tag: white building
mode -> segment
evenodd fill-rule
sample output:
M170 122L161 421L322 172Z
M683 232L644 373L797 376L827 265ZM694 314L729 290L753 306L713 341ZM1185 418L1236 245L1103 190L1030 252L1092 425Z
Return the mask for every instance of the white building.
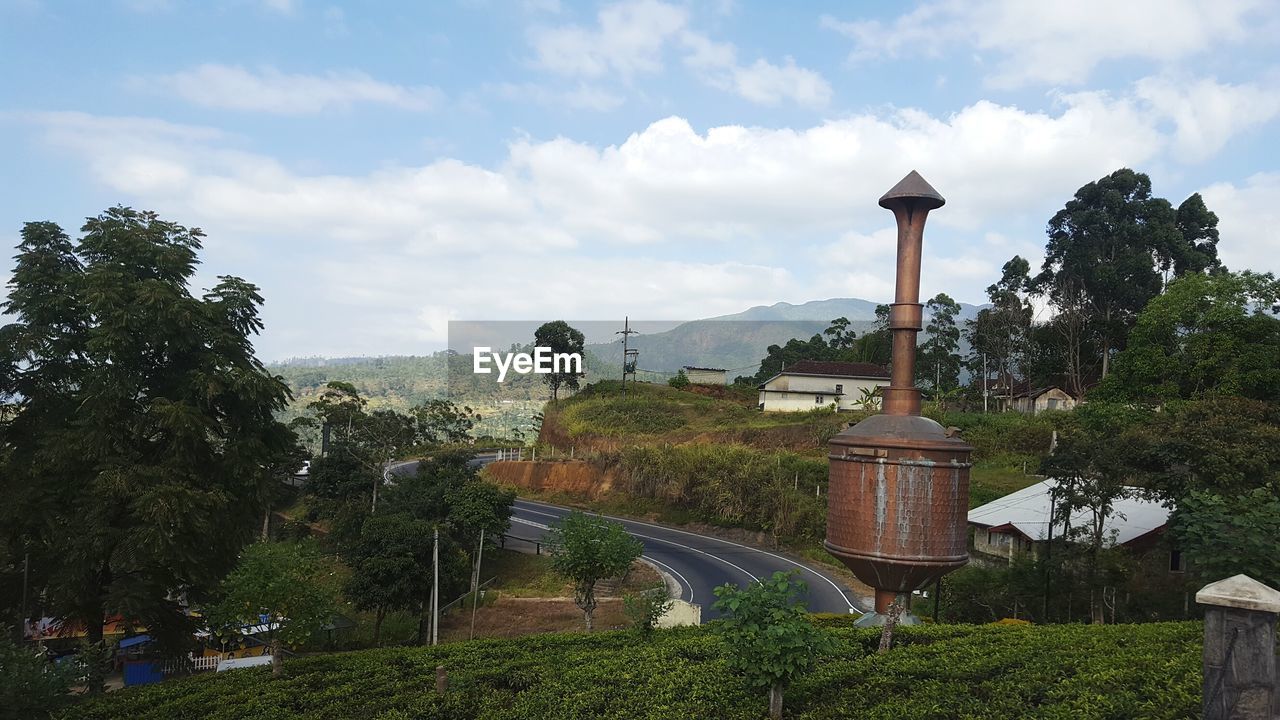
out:
M694 367L696 366L684 366L683 371L690 382L694 384L719 385L723 385L727 384L726 369Z
M759 386L759 407L765 411L802 411L834 406L839 410L863 409L866 393L878 393L880 388L888 387L890 375L884 367L868 363L859 363L804 360L791 365ZM873 402L878 407L878 394Z
M1050 478L968 511L968 523L974 534L974 552L980 555L1008 560L1019 554L1038 554L1050 536L1050 519L1053 506L1051 491L1057 481ZM1127 546L1135 550L1144 550L1153 546L1167 524L1170 510L1161 503L1140 497L1137 488L1128 488L1128 496L1116 500L1103 525L1106 543ZM1085 508L1074 512L1070 523L1074 529L1091 523L1092 513ZM1065 530L1061 520L1056 520L1052 530L1053 538L1060 538Z

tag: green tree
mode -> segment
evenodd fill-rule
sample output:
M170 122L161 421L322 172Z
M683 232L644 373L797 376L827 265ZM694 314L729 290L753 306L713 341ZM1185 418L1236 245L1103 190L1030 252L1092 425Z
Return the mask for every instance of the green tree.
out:
M257 288L229 275L199 298L189 292L203 233L158 218L155 214L118 206L87 220L75 245L55 223L25 224L8 298L1 308L15 318L0 334L0 403L9 406L0 425L0 492L5 497L0 523L30 549L39 612L84 624L89 641L101 645L105 616L120 613L130 625L143 625L166 646L190 643L193 626L174 599L180 592L197 599L216 585L261 521L280 478L294 469L294 434L274 418L289 400L287 388L255 359L250 338L261 329Z
M1234 496L1260 487L1280 497L1280 405L1234 396L1215 396L1198 400L1169 402L1160 411L1150 413L1121 439L1128 471L1135 482L1159 498L1179 508L1181 499L1193 492L1205 491Z
M373 478L370 514L376 513L381 488L384 484L389 465L400 453L414 444L416 435L412 417L391 410L379 409L363 417L355 428L355 443L348 448L364 465Z
M535 331L534 347L547 347L555 354L574 353L585 359L585 338L582 332L570 326L563 320L545 323ZM565 368L558 372L553 372L543 375L543 382L550 388L553 400L557 399L561 387L576 391L579 387L580 373Z
M492 543L508 529L515 493L480 480L472 463L473 455L464 451L447 451L438 453L420 462L416 474L398 477L385 494L385 506L390 513L402 514L440 531L440 581L442 599L467 588L468 567L473 567L480 531L484 530L488 543ZM419 642L426 636L427 604L420 601Z
M28 646L16 644L11 637L11 632L0 632L0 718L26 719L51 717L53 712L72 701L70 689L74 681L75 667L73 663L56 666L40 651Z
M853 341L850 354L846 359L857 362L865 362L886 366L890 364L892 348L892 340L889 328L889 317L890 307L886 304L876 305L875 312L876 320L874 328Z
M1166 274L1180 275L1218 267L1216 219L1197 196L1184 203L1185 212L1175 211L1167 200L1152 196L1150 177L1125 168L1080 188L1075 195L1048 223L1048 239L1043 267L1035 282L1036 290L1048 297L1058 310L1076 319L1069 327L1082 330L1071 339L1080 344L1095 338L1103 376L1108 375L1113 352L1124 347L1128 332L1142 308L1162 290Z
M960 305L944 293L940 293L926 303L930 318L924 330L926 338L921 348L920 378L930 387L935 398L939 397L945 390L957 387L959 383L960 357L957 352L960 338L960 331L956 323L956 318L960 311Z
M343 556L352 570L343 592L360 610L372 610L376 613L372 640L376 646L380 640L382 624L387 610L414 609L430 591L432 580L432 525L404 514L385 514L378 516L369 516L365 519L359 538L344 549Z
M547 543L550 550L552 565L556 571L573 582L575 604L583 611L586 628L589 633L593 628L593 614L597 606L595 587L600 580L624 575L642 552L642 543L628 534L620 524L600 517L573 511L561 520L552 524Z
M1270 313L1280 307L1280 283L1271 274L1242 273L1190 274L1173 281L1163 294L1151 300L1138 317L1127 348L1116 357L1114 374L1103 383L1102 396L1115 401L1158 404L1178 399L1193 399L1216 395L1234 395L1271 402L1280 402L1280 320Z
M1130 473L1126 459L1130 451L1129 437L1143 417L1141 412L1126 407L1091 404L1079 408L1074 422L1061 430L1054 452L1042 462L1042 473L1057 480L1051 492L1055 507L1055 523L1062 528L1061 537L1065 540L1078 542L1088 550L1083 558L1092 600L1092 619L1096 624L1104 621L1102 588L1114 584L1115 576L1105 571L1110 567L1105 551L1110 539L1106 535L1106 526L1117 501L1131 496L1133 492L1126 483ZM1083 512L1087 522L1073 527L1070 520Z
M833 350L842 351L851 349L857 337L856 332L851 329L849 320L845 317L840 317L832 320L829 327L822 333L829 337L828 344Z
M421 442L434 445L462 443L469 439L472 430L482 418L468 406L459 406L452 402L444 399L431 399L417 406L412 410L416 423L418 437Z
M1204 581L1212 581L1242 573L1272 587L1280 586L1280 555L1276 551L1276 538L1280 537L1280 498L1262 487L1241 494L1223 495L1206 491L1193 492L1181 499L1173 524L1173 529L1178 545L1186 555L1191 569Z
M354 442L354 435L357 425L365 416L366 400L351 383L339 381L329 381L317 399L308 404L308 411L316 417L313 422L323 427L327 441L340 444Z
M723 613L722 619L713 626L729 647L728 663L731 668L745 675L754 686L768 688L771 719L777 720L782 717L784 689L799 675L810 668L821 655L831 651L832 644L828 636L812 624L797 598L806 592L805 583L793 579L791 573L776 572L771 578L754 582L745 589L729 584L715 588L717 599L713 607Z
M310 543L281 543L263 542L246 547L237 565L221 583L221 600L209 609L210 624L223 633L236 633L240 628L262 624L266 615L267 635L273 657L273 676L281 676L283 668L283 644L302 644L330 621L337 611L340 580L337 567L331 559L323 555Z
M1006 406L1011 405L1016 380L1025 379L1032 319L1032 309L1026 295L1029 284L1029 263L1019 256L1015 256L1003 265L1001 279L986 289L991 307L982 309L968 325L968 338L972 347L970 365L980 373L989 368L995 369L1006 394Z
M668 381L669 386L678 389L682 389L686 388L690 385L690 381L687 375L683 369L680 369L675 376L671 377Z
M766 356L761 362L759 370L752 380L753 384L762 384L785 368L803 360L830 360L834 359L831 347L821 334L815 334L806 341L795 338L790 339L783 345L774 344L767 347Z

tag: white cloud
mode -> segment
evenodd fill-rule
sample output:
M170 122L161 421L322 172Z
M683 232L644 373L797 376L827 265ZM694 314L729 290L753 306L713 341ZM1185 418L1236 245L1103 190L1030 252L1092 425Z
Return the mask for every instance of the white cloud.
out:
M1233 271L1248 269L1280 273L1280 235L1276 230L1280 225L1280 172L1263 172L1251 176L1241 185L1230 183L1217 183L1204 188L1201 192L1207 207L1218 215L1220 236L1218 247L1219 255L1225 265Z
M785 100L809 107L824 107L832 95L831 87L820 73L796 65L794 58L786 57L780 66L760 57L748 66L739 64L735 46L731 43L713 41L705 35L689 29L689 14L685 8L655 0L629 0L600 9L595 28L569 25L554 28L536 27L528 34L535 53L534 65L561 75L599 80L612 74L628 82L637 75L662 71L664 54L669 46L682 50L685 65L694 71L705 84L736 94L756 104L775 105Z
M298 4L295 0L261 0L261 4L265 9L282 14L293 14L297 8Z
M1248 37L1259 26L1258 17L1275 9L1263 0L1170 0L1078 0L1074 2L1027 2L1023 0L932 0L887 23L876 21L844 21L825 15L821 24L854 40L852 61L923 54L934 55L957 46L995 55L997 61L987 81L998 86L1018 86L1036 83L1077 84L1084 82L1097 65L1110 60L1131 59L1163 63L1175 62Z
M613 110L625 104L625 98L600 87L583 83L571 89L555 89L535 83L516 84L504 83L486 89L509 101L530 102L549 107L565 107L578 110L592 110L602 112Z
M56 113L33 116L47 142L82 160L91 178L119 199L207 229L211 254L223 256L236 247L237 271L247 256L278 284L264 289L273 323L312 329L312 337L272 336L289 353L414 352L445 318L591 317L707 317L761 303L856 295L882 300L890 295L893 244L888 215L875 200L909 170L918 169L947 199L947 205L930 215L924 289L974 301L1013 252L1028 254L1042 243L1043 221L1082 185L1122 166L1140 167L1163 157L1180 139L1145 99L1096 93L1061 95L1056 113L1039 113L983 101L943 117L910 108L852 115L797 129L725 126L699 131L679 116L656 121L617 144L603 146L565 138L516 140L501 163L490 168L453 159L351 174L307 173L241 147L242 140L217 131L150 120ZM1205 189L1206 203L1222 217L1224 260L1231 266L1274 267L1274 238L1266 233L1280 222L1280 176L1264 174L1242 187L1223 185ZM331 321L351 330L342 347L322 329Z
M289 114L317 113L330 108L346 108L359 103L377 104L415 111L429 110L439 104L443 95L438 89L428 86L405 86L379 81L360 71L332 71L317 75L284 73L270 66L254 71L238 66L204 64L191 69L170 75L134 81L138 87L158 88L173 93L196 105L221 109Z
M606 6L598 12L598 28L587 28L577 25L554 27L535 27L529 31L529 38L535 52L535 63L542 68L559 74L597 78L614 72L627 79L635 74L656 72L662 68L662 52L665 44L684 27L688 19L687 11L682 8L655 0L638 0Z
M732 92L754 103L773 106L784 100L790 100L801 106L825 107L833 94L830 86L820 73L797 66L793 58L785 57L783 66L775 65L761 58L748 66L738 64L736 49L731 43L716 42L698 33L688 32L683 35L683 43L689 52L684 59L685 65L700 75L704 82L720 89Z
M1267 122L1280 115L1280 88L1275 85L1261 86L1253 84L1221 84L1211 79L1188 80L1165 77L1153 77L1140 80L1136 85L1136 95L1150 105L1152 109L1175 124L1175 149L1180 156L1193 161L1204 160L1216 154L1234 135Z

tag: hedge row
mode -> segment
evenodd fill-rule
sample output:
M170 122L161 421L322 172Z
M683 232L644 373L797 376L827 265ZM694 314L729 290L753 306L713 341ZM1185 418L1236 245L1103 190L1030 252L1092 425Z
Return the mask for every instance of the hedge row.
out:
M658 632L648 643L625 631L584 635L550 635L422 648L396 648L303 658L286 663L287 677L274 681L267 669L244 669L129 689L74 706L63 715L68 720L109 720L196 717L214 720L235 718L401 720L436 718L530 719L535 718L759 718L765 715L766 697L727 670L720 641L703 627ZM786 692L789 718L976 718L1169 719L1198 717L1202 626L1198 623L1097 626L931 626L900 629L901 646L885 656L874 654L878 631L849 629L847 617L820 621L836 639L838 651ZM448 669L451 688L443 697L433 693L434 669L439 663Z

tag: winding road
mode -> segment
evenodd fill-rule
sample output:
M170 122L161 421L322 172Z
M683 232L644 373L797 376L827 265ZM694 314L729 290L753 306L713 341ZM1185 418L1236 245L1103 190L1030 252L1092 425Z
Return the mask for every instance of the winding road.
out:
M626 518L603 516L621 523L626 530L643 543L643 557L673 578L679 586L679 599L701 605L703 621L719 616L711 606L715 599L713 588L728 583L742 585L780 571L798 570L798 577L807 584L806 605L811 612L823 612L860 614L862 610L855 603L856 598L843 584L828 575L780 554L715 537ZM567 515L572 509L519 498L513 507L512 524L507 537L537 542L543 539L550 524ZM388 470L388 474L405 474L416 471L416 461L393 463ZM497 459L496 453L481 453L472 463L482 466Z

